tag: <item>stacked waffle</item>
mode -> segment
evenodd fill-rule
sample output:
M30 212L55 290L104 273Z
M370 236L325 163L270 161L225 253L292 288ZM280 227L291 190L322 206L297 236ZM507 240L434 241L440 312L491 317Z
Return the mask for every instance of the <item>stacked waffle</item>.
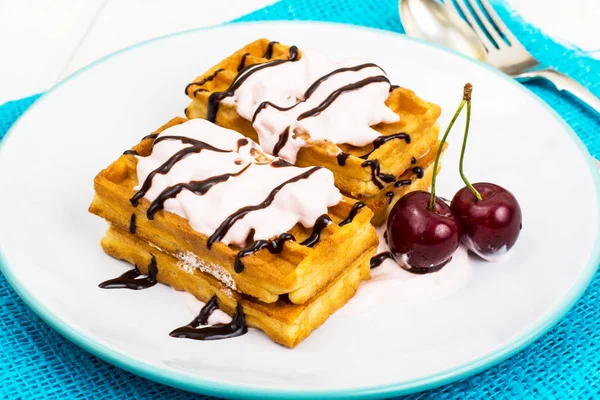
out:
M223 127L234 130L259 143L268 153L277 155L300 167L321 166L333 171L336 186L347 196L364 202L374 213L372 224L383 224L395 202L407 192L426 189L430 183L438 140L440 107L419 98L411 90L391 85L383 70L374 64L349 61L341 64L334 63L318 53L261 39L242 48L197 78L185 88L185 92L192 100L186 111L187 118L204 118Z
M333 173L321 167L300 168L267 154L256 144L237 133L200 119L190 120L175 118L125 153L95 178L95 195L89 211L109 221L109 228L102 242L103 249L112 256L135 265L142 274L150 274L150 266L156 269L156 279L177 289L186 291L205 302L215 295L222 309L232 315L236 309L242 309L248 325L262 330L276 342L293 348L353 296L360 281L369 277L369 261L376 250L378 239L370 220L374 214L368 208L341 194L334 185Z

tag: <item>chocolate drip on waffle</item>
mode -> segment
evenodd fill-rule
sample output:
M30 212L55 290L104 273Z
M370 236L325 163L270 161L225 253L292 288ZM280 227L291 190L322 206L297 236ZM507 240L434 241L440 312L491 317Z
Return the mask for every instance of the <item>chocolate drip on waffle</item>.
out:
M137 227L136 226L136 214L132 214L130 218L129 231L131 234L135 234L136 232Z
M251 55L249 54L251 53L245 53L241 58L239 65L237 67L237 72L239 73L245 66L247 56Z
M137 151L135 150L127 150L123 152L123 155L133 155L137 156L139 155Z
M371 170L371 181L380 189L384 189L384 184L380 182L389 183L396 181L396 177L392 174L382 173L380 169L379 159L373 159L365 161L360 165L363 167L369 167Z
M330 217L326 214L322 214L317 220L314 225L312 234L305 240L300 244L308 247L312 247L317 244L320 239L321 232L332 222Z
M295 241L295 237L289 233L283 233L276 238L272 240L259 240L255 241L252 245L245 249L239 251L234 262L234 269L236 273L241 273L245 268L245 267L241 259L245 257L255 253L263 249L267 249L271 254L279 254L283 249L284 243L287 241Z
M314 167L306 171L301 174L289 179L276 187L272 190L264 201L256 205L248 206L243 207L227 217L208 239L207 244L208 249L211 249L214 243L222 240L234 224L250 212L266 208L272 203L276 195L281 189L287 185L309 177L309 176L321 169L321 167Z
M394 134L385 136L380 136L373 141L373 149L369 152L359 157L363 159L367 159L373 152L381 147L381 146L389 141L396 139L400 139L405 140L406 143L409 144L411 143L411 137L409 134L402 132Z
M355 217L360 209L364 207L365 207L365 203L358 201L353 205L347 218L339 223L340 228L341 227L352 222Z
M415 174L418 179L422 179L424 176L424 169L421 167L417 166L412 168L412 172L415 173Z
M242 307L240 303L237 304L236 313L231 322L227 324L217 324L198 329L199 326L206 326L208 323L208 318L215 310L219 309L216 295L213 296L201 310L198 316L187 325L173 330L169 335L176 338L184 338L196 340L217 340L235 337L243 335L247 333L248 329Z
M273 55L273 49L275 44L279 44L279 42L275 41L271 41L268 45L266 50L263 56L263 58L267 59L271 59Z
M193 82L189 84L185 87L185 93L187 96L189 88L193 86L201 86L205 84L206 82L214 80L215 78L219 73L225 71L223 70L225 69L221 68L215 71L210 75L203 79L197 82ZM206 89L203 89L199 88L194 91L194 95L198 92L202 91L206 91ZM245 61L245 56L244 59Z
M413 182L412 181L411 179L401 179L403 180L399 180L394 183L394 187L408 186L409 185Z
M389 204L391 204L394 197L394 193L393 191L389 191L385 193L385 196L388 197L389 200Z
M346 163L347 158L351 155L349 153L341 152L336 156L339 167L340 166L344 166Z
M140 278L142 274L137 267L124 273L119 277L102 282L98 286L104 289L125 289L138 290L147 289L153 286L157 283L157 277L158 271L156 259L153 255L151 261L148 267L148 276Z

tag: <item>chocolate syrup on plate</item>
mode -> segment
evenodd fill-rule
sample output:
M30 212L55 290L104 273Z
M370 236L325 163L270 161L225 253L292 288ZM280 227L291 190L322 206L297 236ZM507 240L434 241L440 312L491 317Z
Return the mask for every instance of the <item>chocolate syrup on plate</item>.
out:
M140 279L141 273L137 267L135 267L116 278L105 281L97 285L101 288L106 289L123 289L140 290L147 289L155 285L157 281L158 268L157 267L156 259L153 255L151 261L148 267L148 275Z
M197 317L187 325L173 330L169 335L176 338L184 338L196 340L217 340L235 337L243 335L247 333L248 329L242 307L240 303L237 304L236 313L231 322L227 324L217 324L201 328L198 326L206 326L208 322L208 318L214 311L218 309L217 297L213 296L201 310Z
M373 269L379 267L386 259L391 258L392 258L392 256L390 252L385 252L378 254L371 258L370 263L370 269Z

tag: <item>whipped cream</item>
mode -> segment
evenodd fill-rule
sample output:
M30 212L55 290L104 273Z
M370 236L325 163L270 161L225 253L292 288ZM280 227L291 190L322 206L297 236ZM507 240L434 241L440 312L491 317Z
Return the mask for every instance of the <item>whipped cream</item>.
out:
M380 123L393 123L399 121L399 116L386 106L385 102L389 94L390 84L381 68L375 65L353 60L342 62L335 62L313 50L304 50L300 60L280 64L254 72L250 70L247 78L232 96L224 99L223 103L234 105L239 115L253 123L253 127L257 131L260 145L269 153L278 155L291 163L295 163L297 152L311 142L326 141L336 144L348 144L356 146L363 146L373 142L380 134L370 127ZM302 114L316 109L320 110L307 117ZM333 73L341 68L348 69ZM319 79L331 73L326 79ZM347 86L362 83L356 87Z
M134 190L139 190L148 176L163 165L178 152L193 145L177 140L159 140L166 136L179 136L204 142L220 151L206 149L191 153L172 165L167 174L156 173L152 179L152 184L143 197L152 202L166 189L178 184L204 180L224 174L237 174L215 184L202 195L184 189L175 196L164 201L164 209L187 219L193 229L207 236L213 235L226 219L244 207L259 205L268 198L276 187L281 186L268 206L250 211L233 223L221 239L222 243L244 246L250 233L254 232L254 240L267 240L290 230L297 222L308 228L313 227L319 216L327 213L328 208L339 203L342 196L334 184L333 174L322 167L309 174L312 168L278 167L272 164L279 159L266 155L259 146L236 132L222 128L202 119L194 119L167 129L159 135L150 155L146 157L138 157L137 174L139 184ZM302 174L306 177L289 183L285 182Z

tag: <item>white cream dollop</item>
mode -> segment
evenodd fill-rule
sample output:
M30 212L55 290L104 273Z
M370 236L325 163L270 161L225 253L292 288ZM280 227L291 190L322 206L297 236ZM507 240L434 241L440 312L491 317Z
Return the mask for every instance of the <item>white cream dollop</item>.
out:
M151 187L144 197L150 201L155 200L164 189L179 183L204 180L217 175L245 171L211 187L203 196L184 189L175 197L165 201L164 209L187 219L193 229L207 236L212 235L222 222L242 207L261 204L277 186L309 170L311 168L283 167L270 166L277 158L266 156L258 145L249 140L238 149L238 141L245 138L237 132L222 128L202 119L194 119L167 129L157 137L182 136L202 141L227 152L218 152L206 150L190 154L175 164L167 174L155 174ZM286 185L275 195L271 204L267 207L250 212L233 224L221 241L226 244L245 245L250 232L254 230L254 240L269 239L288 231L298 222L309 229L321 215L327 213L328 208L339 203L342 195L334 185L333 173L322 168L307 177ZM134 189L139 190L150 173L159 167L178 151L190 145L178 140L164 140L156 143L151 154L146 157L138 157L137 173L139 185ZM269 162L260 163L254 158L258 153Z
M301 135L308 136L310 141L326 141L336 144L346 143L356 146L363 146L370 143L381 134L370 127L380 123L393 123L399 121L399 116L386 106L385 102L389 94L390 84L387 80L370 83L359 88L341 93L327 108L313 116L298 120L299 115L316 107L338 89L371 77L385 77L385 72L377 66L370 66L354 71L350 70L333 74L321 82L307 99L304 94L310 86L322 77L340 68L354 67L365 63L354 60L335 62L313 50L303 50L301 60L283 63L251 73L231 97L225 98L223 102L235 106L239 115L251 122L257 110L263 102L269 102L280 108L291 108L284 111L268 105L259 111L252 125L258 134L260 144L267 152L272 153L282 134L289 129L289 137L277 155L294 164L298 150L308 144Z

